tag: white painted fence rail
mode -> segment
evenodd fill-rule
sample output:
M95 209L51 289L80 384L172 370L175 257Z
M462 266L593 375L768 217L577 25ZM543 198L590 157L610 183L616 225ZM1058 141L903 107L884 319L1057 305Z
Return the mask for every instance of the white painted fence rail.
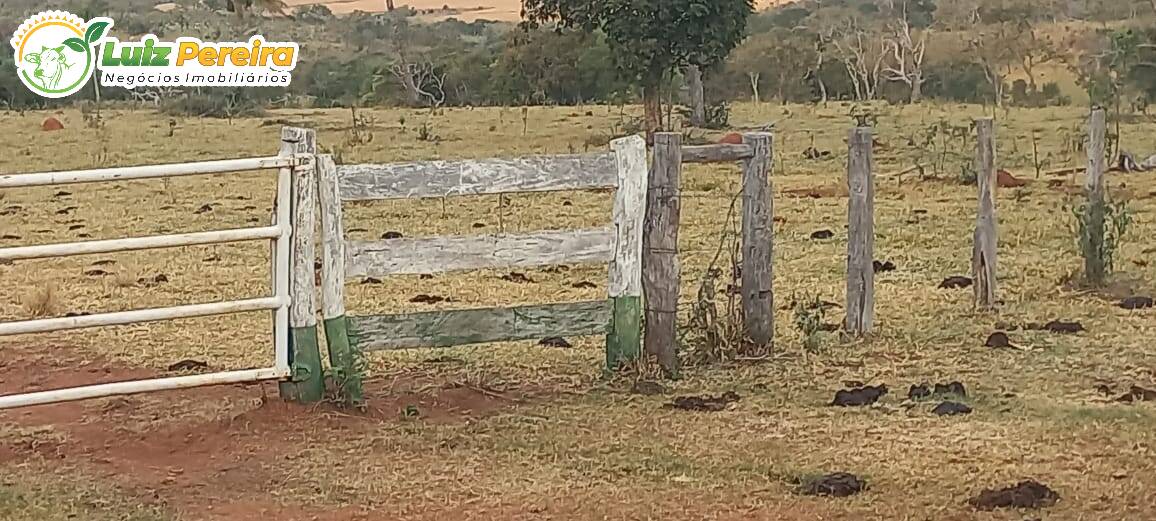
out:
M272 296L220 302L0 323L0 336L40 333L267 310L273 310L274 326L273 338L274 350L274 367L135 381L109 383L12 395L0 396L0 409L20 407L135 393L286 378L291 375L289 347L290 263L294 223L292 209L295 191L295 175L310 174L315 165L313 154L295 153L283 143L280 155L270 157L71 171L0 175L0 188L12 188L162 178L274 169L278 170L274 220L272 225L238 229L5 248L0 249L0 260L18 260L130 251L259 240L272 240Z
M181 163L87 170L0 175L0 188L12 188L72 184L145 179L215 174L254 170L285 168L299 166L307 160L299 156L272 157L210 161L191 163Z
M265 239L269 240L280 238L281 230L277 225L258 228L249 228L158 236L66 243L20 247L0 248L0 260L18 260L132 251L173 247L215 244Z
M67 317L0 323L0 336L50 332L168 320L190 318L265 310L274 310L286 305L287 299L275 297L264 297L244 300L136 310Z
M208 374L194 375L135 381L118 382L63 389L51 390L16 395L0 396L0 410L13 408L130 394L167 390L172 390L214 385L240 383L283 378L286 372L273 368L265 368Z

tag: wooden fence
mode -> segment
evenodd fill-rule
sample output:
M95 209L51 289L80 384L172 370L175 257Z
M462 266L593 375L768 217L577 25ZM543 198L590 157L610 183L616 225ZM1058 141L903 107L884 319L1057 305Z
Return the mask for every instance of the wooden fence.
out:
M769 174L773 161L773 136L768 133L747 133L741 145L725 144L698 146L682 146L680 133L656 133L654 139L653 164L651 168L643 244L643 291L645 299L645 352L656 358L666 375L675 376L679 373L677 350L677 311L681 275L678 257L678 240L681 209L679 199L682 164L741 161L743 166L742 267L742 285L741 292L744 328L748 340L757 350L768 351L773 347L773 198Z
M322 295L326 329L340 342L347 340L358 351L435 347L562 336L606 335L606 366L613 368L638 357L640 351L643 212L647 190L645 141L637 136L615 140L609 153L452 161L430 161L373 165L334 165L329 157L320 156L323 258L322 267ZM617 188L611 226L573 231L548 231L519 235L505 234L464 237L402 238L377 241L349 241L342 235L342 202L586 189ZM595 301L348 317L343 305L344 279L353 277L432 273L489 268L528 267L586 263L609 263L609 298Z

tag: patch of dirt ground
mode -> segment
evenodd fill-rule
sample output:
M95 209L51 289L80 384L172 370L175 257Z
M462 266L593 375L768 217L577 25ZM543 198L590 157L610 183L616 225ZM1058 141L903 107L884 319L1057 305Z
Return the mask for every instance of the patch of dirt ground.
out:
M275 383L229 385L64 403L0 411L0 468L15 467L34 461L75 468L83 475L109 480L130 494L149 497L170 506L175 514L194 519L359 519L366 513L357 508L315 508L293 502L292 496L275 492L292 479L295 455L326 440L367 436L380 424L407 422L404 410L415 411L423 422L447 424L465 422L496 413L526 398L416 375L366 382L371 406L364 412L341 410L331 405L301 406L279 400ZM22 348L4 346L9 359L0 366L0 395L163 376L148 370L126 368L108 360L89 357L64 347Z

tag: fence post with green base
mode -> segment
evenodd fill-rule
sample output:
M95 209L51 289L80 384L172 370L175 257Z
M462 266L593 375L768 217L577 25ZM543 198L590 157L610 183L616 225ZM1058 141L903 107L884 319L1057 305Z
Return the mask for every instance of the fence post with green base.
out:
M306 155L308 162L293 169L291 197L289 201L278 201L278 204L290 204L294 232L291 239L290 282L290 338L289 361L292 372L288 380L280 383L281 398L304 403L318 402L324 398L324 378L318 339L314 277L316 211L317 191L315 177L315 135L314 130L286 127L282 129L280 156Z
M317 178L319 198L321 205L321 235L322 246L321 257L322 309L328 352L334 380L346 405L363 406L362 376L365 369L363 358L350 339L344 303L345 251L341 206L336 165L330 155L320 155L317 162Z
M637 135L613 140L611 146L617 158L618 184L613 211L613 217L616 233L614 256L609 267L609 295L613 302L613 311L606 344L606 371L613 371L625 364L636 362L641 354L642 330L641 316L642 274L642 238L648 178L646 142L642 137Z

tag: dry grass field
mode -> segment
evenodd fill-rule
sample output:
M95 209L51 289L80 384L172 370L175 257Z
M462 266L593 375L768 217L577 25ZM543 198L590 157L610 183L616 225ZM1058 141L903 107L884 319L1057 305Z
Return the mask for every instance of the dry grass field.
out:
M1086 292L1066 283L1079 268L1069 206L1083 175L1036 177L1034 163L1047 170L1084 162L1073 149L1085 112L1077 108L998 111L1000 165L1031 184L999 191L1001 312L973 313L970 289L937 289L946 276L968 275L976 190L957 181L974 141L937 131L925 147L928 128L941 121L963 127L985 110L974 105L877 106L876 257L898 267L876 276L876 335L848 343L829 333L818 350L804 350L789 303L810 296L841 304L846 246L845 158L850 108L739 104L731 119L736 127L776 122L775 209L776 353L769 361L687 366L685 379L670 384L670 394L737 392L742 399L719 413L664 409L670 397L633 395L628 382L600 382L601 339L571 339L573 348L544 347L531 342L373 355L368 413L281 404L271 386L235 386L108 399L0 412L0 520L400 519L411 520L779 519L784 520L1139 520L1156 518L1156 411L1151 403L1115 403L1130 385L1156 386L1155 311L1119 309L1120 296L1155 294L1156 182L1147 174L1108 174L1112 195L1127 199L1135 220L1117 256L1115 282L1107 292ZM372 109L371 142L350 140L348 110L282 110L261 118L232 120L178 119L171 137L168 117L147 111L105 110L105 129L88 128L77 111L64 112L65 131L40 132L45 113L0 114L0 173L273 155L282 123L317 128L320 143L346 163L521 155L602 149L623 118L616 106L529 108L525 129L519 109L446 109L443 114ZM0 264L0 320L139 308L255 296L269 291L268 246L257 243ZM226 228L268 222L274 183L271 174L251 174L0 191L0 246ZM272 357L267 313L2 339L0 394L165 373L174 362L193 358L219 370L265 365ZM463 234L587 227L610 221L609 195L581 192L348 205L346 227L351 236ZM589 299L605 294L605 267L572 267L568 270L524 270L531 282L508 282L496 271L348 282L353 314ZM740 174L736 165L693 166L683 170L683 321L723 235ZM976 511L967 498L1030 477L1059 493L1060 503L1043 511ZM908 385L955 381L965 384L972 415L932 416L933 402L906 402ZM833 471L848 471L868 480L866 492L844 499L799 495L796 480ZM888 384L892 392L870 408L829 407L833 394L851 381ZM1079 321L1087 330L1075 335L1008 327L1013 349L984 348L985 337L998 328L1058 320ZM1156 121L1129 117L1121 126L1123 149L1156 153ZM920 159L927 175L890 176ZM435 305L410 303L418 293L452 299ZM809 146L832 155L814 161L803 156ZM843 318L837 307L824 317L832 325ZM822 228L834 232L830 240L811 239ZM421 125L439 139L418 140Z

